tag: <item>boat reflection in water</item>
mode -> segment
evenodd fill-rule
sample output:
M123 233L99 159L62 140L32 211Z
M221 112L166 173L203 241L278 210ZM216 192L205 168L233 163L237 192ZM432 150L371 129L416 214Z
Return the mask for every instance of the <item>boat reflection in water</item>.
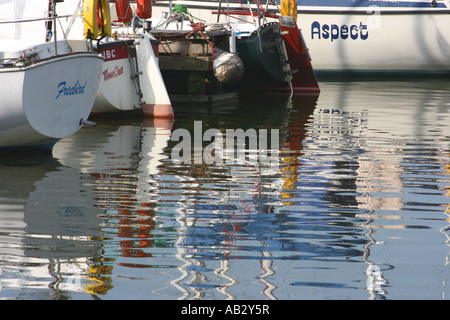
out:
M0 209L1 241L9 245L0 247L0 255L2 262L0 286L2 296L21 298L65 299L71 297L67 290L79 291L85 282L81 276L86 274L88 266L96 258L100 257L102 248L100 238L103 233L100 226L101 220L98 216L101 212L95 206L90 194L92 190L88 188L81 188L82 178L76 169L62 166L48 154L38 158L35 154L32 161L28 153L22 160L15 156L9 160L3 157L0 169L2 191ZM42 295L34 295L42 291Z
M277 263L282 251L296 250L296 244L287 239L281 239L277 237L278 232L282 232L285 215L280 213L282 206L282 200L280 184L282 175L287 180L291 179L290 170L282 164L276 167L264 167L257 161L252 161L252 157L262 157L261 150L251 150L248 145L247 162L242 164L236 159L219 164L207 165L181 164L177 166L171 165L166 173L177 179L178 183L169 189L181 195L176 205L177 220L180 225L176 245L178 259L183 263L179 268L181 275L169 282L183 294L178 299L241 299L247 297L258 297L268 299L278 299L274 291L287 284L273 279L276 269L285 268ZM271 150L271 154L276 153L286 162L301 154L301 145L306 133L305 127L316 105L317 96L295 97L293 101L268 96L260 97L251 96L247 98L256 106L263 106L255 114L255 109L248 110L242 109L231 117L231 121L225 122L221 119L207 117L204 121L205 128L217 128L224 133L231 129L284 128L278 133L281 141L280 150ZM302 251L314 250L307 243ZM269 140L267 148L274 148ZM244 99L243 105L250 103ZM283 154L285 148L290 150ZM195 129L189 130L194 134ZM286 175L282 171L289 171ZM168 179L168 175L161 178Z
M79 134L60 141L54 146L53 155L34 156L32 161L28 153L21 159L15 156L8 159L4 154L0 168L2 179L2 197L0 213L1 228L4 239L12 245L0 248L0 256L4 265L0 285L2 296L44 299L69 299L78 293L105 294L114 286L112 277L116 256L140 256L140 249L129 247L135 241L122 239L135 236L139 238L150 233L154 226L152 209L146 210L146 203L136 203L138 180L137 168L140 153L146 159L145 174L151 174L159 160L158 153L169 137L172 120L159 120L147 119L134 125L100 125L96 128L81 130ZM118 246L108 244L112 237L119 237ZM143 248L152 244L146 238L140 243ZM135 221L140 227L136 230L130 222ZM155 126L155 121L163 124Z
M431 81L421 78L410 82L394 81L368 81L326 84L327 93L320 96L318 104L330 108L318 108L310 132L310 138L316 141L319 137L329 136L313 148L316 156L334 159L333 171L328 172L334 187L328 188L328 198L333 198L334 216L346 219L350 217L354 226L365 228L368 241L364 246L362 259L368 264L365 273L367 277L366 286L371 300L400 295L404 297L417 297L417 292L402 293L402 289L411 286L425 296L434 295L423 287L416 275L425 273L428 268L435 268L438 274L445 278L445 267L448 263L448 208L448 175L449 146L448 133L449 107L446 83L439 80ZM445 297L446 285L442 283L441 292L435 298ZM425 248L440 247L434 254ZM441 223L424 222L435 220ZM330 147L326 152L324 146Z
M436 269L440 279L445 279L448 256L448 180L445 169L448 164L448 96L445 90L446 83L421 81L416 83L364 81L360 83L321 83L322 92L313 108L292 108L289 116L277 124L282 130L283 143L280 152L280 172L272 175L261 175L256 167L235 165L195 167L196 172L189 166L174 167L182 189L169 188L175 193L183 193L184 197L177 204L178 220L182 227L177 244L178 256L184 263L181 276L171 283L184 293L181 299L238 299L252 297L275 299L350 297L354 299L383 299L390 296L414 297L421 296L440 298L445 295L445 283L435 283L439 289L426 290L416 275L418 271L430 281L437 281L425 270ZM245 119L232 121L234 126L246 128L259 121ZM415 287L409 294L402 291L407 287ZM209 126L213 128L218 124L211 120Z
M143 122L129 123L118 125L104 124L100 126L100 130L94 129L95 133L87 130L56 145L53 153L63 164L73 167L78 167L85 180L84 185L91 185L91 195L95 202L94 206L102 212L98 215L103 221L102 225L104 234L102 240L103 254L89 269L87 273L88 278L97 282L86 287L86 291L93 294L105 294L115 285L112 279L115 275L115 268L148 268L152 267L132 258L149 258L153 255L145 251L155 245L152 234L155 227L155 204L150 199L152 191L157 190L157 185L146 181L159 173L158 165L165 157L162 151L166 147L173 121L172 119L144 119ZM91 139L93 133L96 139ZM133 259L129 263L128 258Z
M149 124L139 119L99 119L97 128L84 128L78 134L59 141L53 149L53 158L31 160L26 158L18 168L2 160L2 193L0 213L2 242L10 245L0 247L2 297L55 298L148 299L328 299L443 298L447 290L449 240L448 205L449 124L447 82L368 82L322 82L320 97L296 97L292 100L271 96L242 96L238 108L218 114L210 111L177 112L176 121ZM182 163L173 159L172 154L181 141L172 140L175 130L182 129L194 136L194 122L202 120L203 130L215 128L225 133L227 129L279 129L279 167L268 170L249 160L261 150L249 152L245 163Z

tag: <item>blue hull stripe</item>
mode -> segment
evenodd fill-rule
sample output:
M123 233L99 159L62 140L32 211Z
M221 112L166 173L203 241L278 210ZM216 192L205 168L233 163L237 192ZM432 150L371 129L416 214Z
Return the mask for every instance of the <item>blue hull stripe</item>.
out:
M415 1L394 1L372 0L297 0L297 5L299 9L311 9L323 7L338 8L340 10L344 8L349 9L359 9L357 8L366 9L373 9L373 7L386 8L411 9L447 9L448 5L438 0L433 6L431 0L427 1L413 2ZM212 0L187 0L187 2L191 2L200 6L203 7L204 5L209 6L213 3L213 7L216 8L218 1ZM170 0L157 0L155 4L157 6L166 5ZM238 4L239 0L229 0L230 3L234 4ZM275 0L279 4L280 6L280 0ZM245 1L240 1L246 6ZM262 4L266 2L261 0Z
M435 6L432 6L431 1L418 2L406 1L391 1L369 0L297 0L298 7L328 7L351 8L367 8L373 6L384 8L448 8L445 4L439 1L436 2ZM278 0L276 1L279 3L281 2Z

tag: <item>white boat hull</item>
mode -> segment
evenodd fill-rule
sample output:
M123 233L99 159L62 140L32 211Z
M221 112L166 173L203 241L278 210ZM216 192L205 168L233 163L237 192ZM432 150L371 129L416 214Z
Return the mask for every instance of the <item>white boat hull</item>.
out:
M122 111L128 111L136 109L140 109L140 105L139 84L136 79L137 72L136 57L133 41L114 41L105 43L100 46L100 51L105 59L96 98L93 109L93 113L110 113Z
M422 72L450 72L450 30L448 26L450 22L450 15L438 14L409 14L403 13L370 15L352 14L318 14L299 13L299 27L303 32L312 60L313 66L317 72L324 71L390 71L403 72L407 71Z
M138 109L142 109L143 116L159 118L170 118L174 117L172 105L159 69L157 58L148 35L143 33L136 35L130 35L130 30L127 28L115 28L116 34L121 41L114 41L106 42L100 45L101 52L105 58L105 62L102 73L96 99L94 104L93 113L112 113L122 111L128 111Z
M414 0L407 1L365 0L358 1L344 0L297 0L297 23L305 39L315 72L341 72L345 71L362 72L405 72L430 73L450 73L450 4L448 0L437 1L434 7L432 1ZM173 6L178 4L185 5L191 16L211 22L216 22L218 6L216 2L189 0L191 1L173 1ZM165 12L169 12L167 2L158 2L153 7L153 15L155 22ZM242 7L237 1L231 0L229 4L223 0L222 9L240 10L247 9L247 4L241 1ZM221 15L220 22L237 23L241 21ZM236 18L252 21L252 18L240 15ZM261 1L264 7L267 1Z
M76 133L82 126L84 121L88 118L91 111L97 90L103 62L103 58L97 54L91 53L74 53L41 60L27 66L15 67L6 67L0 68L0 147L16 147L49 144Z
M153 51L149 36L141 30L126 26L118 26L114 22L112 32L114 36L100 41L100 49L105 57L104 67L101 73L101 78L97 95L93 109L93 113L114 113L141 109L144 116L160 118L173 118L173 111L170 99L160 72L157 59ZM67 1L58 3L56 9L59 15L72 15L71 19L60 19L57 32L72 40L83 39L84 20L82 13L82 6L79 6L79 1ZM112 21L117 19L115 7L111 2ZM132 47L124 48L116 43L125 41ZM130 55L126 52L129 48L134 52Z

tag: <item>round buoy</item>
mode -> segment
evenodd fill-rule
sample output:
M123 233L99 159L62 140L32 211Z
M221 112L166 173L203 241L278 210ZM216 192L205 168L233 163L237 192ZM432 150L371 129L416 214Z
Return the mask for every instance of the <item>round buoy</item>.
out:
M244 65L242 61L238 55L226 52L221 52L217 57L216 55L213 65L213 69L214 75L218 81L225 84L230 85L237 83L242 77L244 73Z

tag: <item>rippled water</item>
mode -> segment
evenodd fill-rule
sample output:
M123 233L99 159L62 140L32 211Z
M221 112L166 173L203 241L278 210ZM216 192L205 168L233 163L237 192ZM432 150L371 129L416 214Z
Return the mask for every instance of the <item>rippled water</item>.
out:
M297 98L291 101L279 96L242 96L239 105L228 105L212 110L194 105L178 111L174 122L145 120L129 117L96 119L98 127L83 128L79 133L56 144L52 155L1 155L0 163L0 298L7 299L264 299L448 299L450 212L450 83L443 81L363 81L359 82L321 82L321 96ZM279 129L279 165L267 169L252 160L250 155L244 163L181 163L174 160L172 150L180 143L171 139L171 133L182 128L194 136L194 121L201 121L202 129Z

